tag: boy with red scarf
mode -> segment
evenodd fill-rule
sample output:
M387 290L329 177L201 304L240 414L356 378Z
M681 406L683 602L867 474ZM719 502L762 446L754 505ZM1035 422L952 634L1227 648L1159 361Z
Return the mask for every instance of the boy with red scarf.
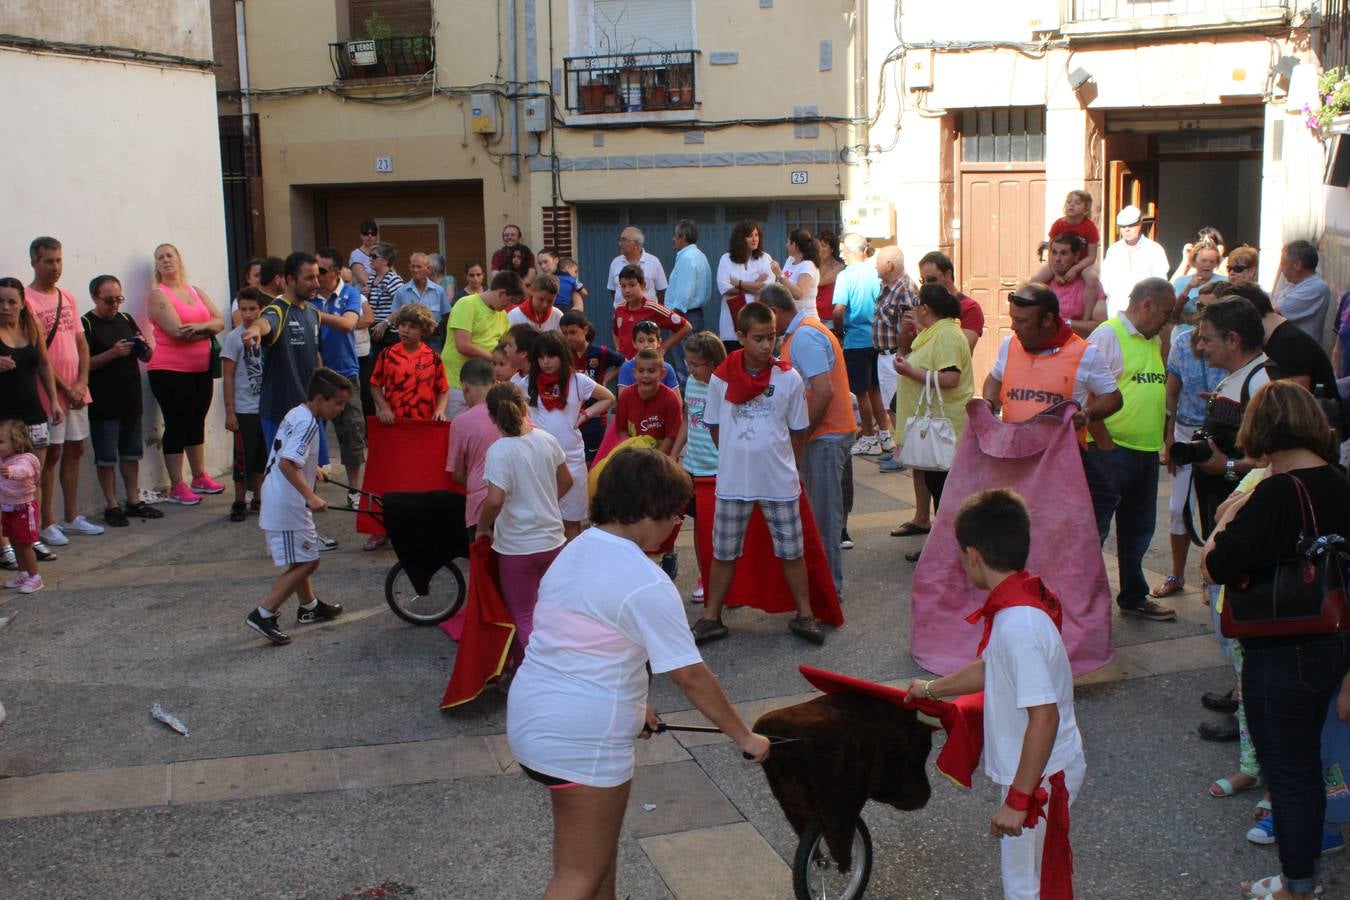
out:
M730 354L711 375L703 420L720 452L713 531L713 554L704 615L691 627L697 644L727 636L728 632L719 615L731 584L752 512L757 505L763 515L798 614L788 625L793 634L818 645L825 641L823 626L811 613L800 507L801 486L798 471L809 427L803 380L791 366L772 356L776 337L774 313L762 303L752 302L743 307L737 317L737 336L742 348Z
M1030 521L1025 505L1013 491L1000 489L975 493L959 508L954 525L964 571L974 587L990 591L984 605L967 618L971 624L984 623L976 660L950 676L933 680L914 679L907 695L914 701L984 692L983 717L985 772L1006 794L991 823L991 834L1000 838L1002 880L1005 898L1056 900L1072 898L1072 853L1069 844L1069 808L1084 780L1086 767L1073 705L1072 673L1061 636L1062 612L1057 596L1024 569L1030 548Z
M556 276L549 274L538 274L534 280L530 296L508 312L508 321L511 325L526 324L531 325L540 331L558 331L563 313L554 303L559 289L559 283Z

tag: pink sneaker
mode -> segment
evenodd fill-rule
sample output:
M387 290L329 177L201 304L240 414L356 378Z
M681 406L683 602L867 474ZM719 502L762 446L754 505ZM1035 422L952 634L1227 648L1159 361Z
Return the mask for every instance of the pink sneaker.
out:
M3 589L16 589L21 588L28 578L28 573L21 571L3 584Z
M167 498L168 502L189 506L201 503L201 498L189 488L187 482L178 482L169 492Z
M193 479L190 485L190 489L197 494L219 494L225 491L225 486L216 481L208 474L203 474Z
M44 587L44 583L40 574L27 577L23 584L18 587L19 594L31 594L40 590Z

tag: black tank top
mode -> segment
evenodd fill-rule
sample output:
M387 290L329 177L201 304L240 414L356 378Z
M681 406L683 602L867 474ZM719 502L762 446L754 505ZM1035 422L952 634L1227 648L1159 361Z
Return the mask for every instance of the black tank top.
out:
M43 423L47 418L38 395L39 349L33 345L16 348L10 347L0 339L0 356L9 356L17 363L16 368L0 373L0 419L18 419L29 425Z

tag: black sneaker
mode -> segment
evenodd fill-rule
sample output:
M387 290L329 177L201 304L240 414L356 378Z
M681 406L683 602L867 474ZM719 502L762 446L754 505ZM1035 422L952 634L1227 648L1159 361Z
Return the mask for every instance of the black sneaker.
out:
M291 643L291 637L277 627L278 621L276 615L263 617L256 607L246 616L246 624L275 644L284 645Z
M840 549L854 549L855 544L846 528L841 531L840 545L839 543Z
M164 513L144 501L138 501L134 503L128 502L124 508L128 516L132 516L147 520L155 520L164 518Z
M663 555L660 565L662 569L672 582L676 580L678 572L678 557L677 553L672 552Z
M58 559L57 555L50 550L44 542L40 541L36 541L32 546L36 555L38 560L43 561L52 561Z
M247 514L247 504L242 501L234 501L229 512L229 520L232 522L241 522L245 521Z
M317 605L312 609L299 608L297 612L297 624L311 624L333 619L342 614L344 608L339 604L327 604L316 598Z
M112 527L127 527L129 523L126 513L121 506L114 506L106 509L104 515L105 523Z

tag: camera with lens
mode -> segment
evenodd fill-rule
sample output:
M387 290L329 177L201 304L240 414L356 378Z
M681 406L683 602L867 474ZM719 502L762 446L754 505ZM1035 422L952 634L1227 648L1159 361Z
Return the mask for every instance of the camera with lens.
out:
M1202 427L1194 432L1191 440L1187 442L1174 442L1169 449L1170 460L1177 466L1191 465L1204 462L1212 457L1214 451L1208 442L1213 439L1217 445L1221 443L1218 437L1208 432Z

